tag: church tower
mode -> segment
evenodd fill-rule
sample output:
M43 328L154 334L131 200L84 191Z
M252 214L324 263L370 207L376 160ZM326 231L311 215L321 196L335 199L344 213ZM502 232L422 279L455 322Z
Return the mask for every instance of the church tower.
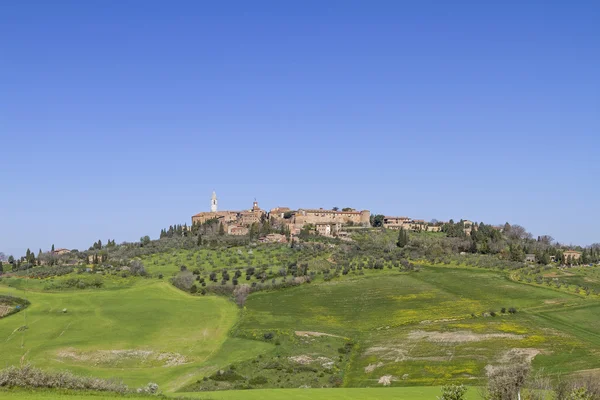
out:
M211 212L217 212L217 197L215 192L213 190L211 201L211 206L210 208Z

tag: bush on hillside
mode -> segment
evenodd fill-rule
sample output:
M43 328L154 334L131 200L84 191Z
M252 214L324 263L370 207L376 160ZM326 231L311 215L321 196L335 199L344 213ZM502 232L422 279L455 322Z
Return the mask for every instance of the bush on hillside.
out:
M129 266L131 274L134 275L145 276L148 274L147 273L144 266L142 262L138 260L133 260L130 264Z
M249 380L249 384L253 385L257 385L264 384L268 383L268 379L266 377L262 376L257 376Z
M153 382L149 383L145 386L137 389L136 393L147 394L157 394L159 389L159 385Z
M172 280L173 285L180 289L184 291L189 292L193 285L195 280L192 272L188 271L184 271L177 274Z
M91 277L85 278L71 278L64 280L58 280L54 282L49 283L43 288L46 290L54 290L77 289L97 289L103 287L104 283L102 279L98 277Z
M75 375L68 371L54 372L46 372L27 364L22 367L11 366L0 371L0 387L40 388L62 389L83 390L106 391L121 393L126 393L128 390L127 386L120 382L90 377L84 377Z
M8 295L0 295L0 305L13 306L12 310L3 315L0 315L0 318L6 317L10 315L20 311L24 309L30 305L30 303L28 300Z
M241 380L245 380L246 379L242 376L238 374L237 374L234 370L230 369L225 371L222 370L217 372L211 376L209 378L215 381L220 381L233 382Z
M442 387L442 396L437 398L440 400L462 400L465 398L465 394L467 389L463 384L457 385L452 384L450 385L446 385Z

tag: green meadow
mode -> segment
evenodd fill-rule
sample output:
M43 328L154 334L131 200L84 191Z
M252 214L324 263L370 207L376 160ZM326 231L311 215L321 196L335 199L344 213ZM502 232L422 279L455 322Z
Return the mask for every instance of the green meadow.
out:
M11 295L31 301L29 308L0 320L0 349L2 367L27 362L46 370L68 370L81 375L120 379L133 389L155 381L167 395L206 399L294 398L333 399L435 398L444 383L461 382L471 386L469 398L477 398L476 386L482 385L488 366L507 364L518 358L553 376L598 368L600 345L600 302L596 296L587 296L557 287L516 281L510 272L464 266L419 264L418 270L406 272L387 263L383 269L356 268L330 279L321 272L334 264L329 248L303 253L277 244L250 248L200 249L155 254L141 258L152 276L144 278L111 274L82 273L42 279L28 279L21 276L5 277L0 281L0 295ZM242 309L226 296L186 294L172 286L168 279L182 269L199 270L201 276L212 271L241 269L252 266L275 273L291 263L307 263L315 274L312 282L289 288L269 288L250 294ZM8 399L81 398L114 398L109 394L42 391L3 391L0 396ZM599 277L597 268L547 272L591 283ZM83 290L64 285L73 278L85 283Z
M241 391L237 390L203 393L178 393L171 396L175 399L179 397L187 399L214 400L277 400L285 398L295 400L377 400L396 399L429 400L435 399L441 392L440 387L407 387L403 388L379 388L303 389L259 389L250 391L246 390ZM78 400L112 400L120 398L148 399L152 397L131 395L125 397L99 393L87 393L43 391L20 391L0 391L1 398L9 400L47 400L51 399ZM466 394L466 400L480 399L477 388L470 388Z
M0 293L27 298L32 304L27 310L0 321L0 350L3 365L18 365L22 358L43 369L68 369L77 373L105 378L118 377L131 386L140 386L152 381L158 383L166 390L175 390L196 375L263 352L269 345L260 342L228 337L228 332L238 317L238 308L226 298L212 296L200 298L183 293L167 283L154 280L142 280L135 286L118 290L91 290L51 293L18 290L0 286Z

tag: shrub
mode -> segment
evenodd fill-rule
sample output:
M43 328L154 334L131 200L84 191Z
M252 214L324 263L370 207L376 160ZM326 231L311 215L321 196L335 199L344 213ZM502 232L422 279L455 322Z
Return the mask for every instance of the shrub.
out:
M467 389L463 384L457 385L452 384L450 385L446 385L442 387L442 396L437 398L439 400L463 400Z
M253 385L257 385L264 384L268 383L268 379L266 377L262 376L257 376L249 380L249 384Z
M349 342L345 343L344 347L342 347L338 348L338 352L341 354L348 354L351 352L354 345L354 343L352 342Z
M234 381L244 380L245 378L234 371L230 369L229 370L223 371L218 371L209 378L213 380L217 381L236 382Z
M67 371L63 371L50 373L27 364L20 368L13 366L7 368L0 371L0 387L44 388L60 389L106 391L122 393L126 393L128 390L127 386L119 382L97 378L77 376Z
M148 394L157 394L159 389L159 385L155 383L149 383L145 386L137 389L137 393Z
M143 264L143 263L138 260L135 260L130 263L129 267L129 271L134 275L145 276L147 275L147 273Z
M329 379L330 384L334 387L341 387L343 383L343 381L341 377L336 375L332 375Z
M185 272L180 272L172 281L173 285L180 289L184 291L189 292L191 288L194 283L194 277L192 273L188 271L183 271Z

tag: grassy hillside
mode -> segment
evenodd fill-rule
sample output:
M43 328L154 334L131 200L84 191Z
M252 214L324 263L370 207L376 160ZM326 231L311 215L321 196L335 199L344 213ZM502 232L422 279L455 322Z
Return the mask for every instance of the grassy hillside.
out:
M121 377L132 388L154 381L169 394L197 392L192 397L227 399L281 396L287 388L378 387L378 391L344 390L285 391L291 398L382 398L410 393L413 398L435 398L442 384L455 381L479 386L489 366L511 363L517 358L532 363L533 367L554 374L598 368L600 302L595 294L588 295L578 286L536 281L538 276L593 285L598 281L598 268L557 269L520 267L501 270L450 263L433 266L422 260L408 268L402 267L404 260L385 252L353 250L350 254L328 243L295 249L280 245L243 246L227 248L199 248L156 253L140 257L151 277L133 276L116 267L41 279L27 279L22 276L4 277L0 283L0 295L11 295L31 301L28 309L0 320L0 351L4 365L18 365L22 359L47 370L63 369L104 378ZM250 294L242 310L225 296L191 295L174 288L168 280L183 268L195 272L196 283L213 271L240 270L239 283L255 284L261 290ZM308 265L312 282L282 289L271 281L293 280L294 264ZM234 289L232 279L223 284L220 279L207 284ZM248 266L268 275L262 286L258 273L248 274ZM392 388L380 388L387 382ZM32 395L45 396L43 391Z
M233 391L226 391L203 393L178 393L172 398L183 397L187 399L212 400L278 400L283 398L295 400L378 400L395 399L428 400L434 399L441 394L439 387L408 387L404 388L332 389L278 389ZM153 397L131 396L125 397L99 393L84 393L45 391L20 391L0 391L1 398L9 400L46 400L53 399L76 400L99 400L132 399L149 399ZM473 400L481 398L476 388L472 388L467 391L466 400Z
M239 327L242 332L288 331L292 330L313 331L338 335L352 339L358 344L343 375L345 386L377 386L380 378L387 375L392 377L392 385L438 385L450 380L469 382L484 375L487 364L507 363L513 356L534 360L534 365L552 372L565 372L598 367L596 353L600 348L594 328L584 330L580 328L597 309L598 303L570 294L546 288L534 287L513 282L505 274L477 269L434 267L426 267L417 273L396 273L386 270L315 285L307 285L283 291L253 294L248 300L245 313ZM512 307L518 310L517 314L501 313ZM548 324L549 315L561 323Z
M33 304L25 311L0 320L0 352L3 364L19 364L21 357L41 368L54 369L67 368L77 373L103 377L118 377L131 386L139 386L154 380L165 389L175 389L205 369L209 370L262 352L272 346L259 342L227 337L227 333L237 319L238 310L230 301L215 296L193 297L177 290L166 282L140 281L136 286L120 290L77 291L56 293L28 292L0 286L0 294L11 294L26 298Z

